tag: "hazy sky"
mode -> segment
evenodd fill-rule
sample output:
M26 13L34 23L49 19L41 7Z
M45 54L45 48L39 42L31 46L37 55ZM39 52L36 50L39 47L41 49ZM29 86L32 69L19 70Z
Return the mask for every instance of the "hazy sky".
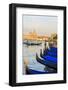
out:
M56 16L48 16L44 15L46 16L32 15L23 15L23 24L24 34L27 33L31 32L35 30L38 34L45 35L50 35L52 33L57 33L57 21L58 21Z

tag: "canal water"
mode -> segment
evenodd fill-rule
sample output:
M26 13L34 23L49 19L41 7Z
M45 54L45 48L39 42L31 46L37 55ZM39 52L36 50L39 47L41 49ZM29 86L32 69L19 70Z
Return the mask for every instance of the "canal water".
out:
M36 53L37 53L39 57L40 55L40 50L42 50L42 53L45 47L45 45L44 47L45 43L43 41L42 44L38 45L32 45L28 46L24 44L23 45L24 49L23 47L23 62L24 62L27 64L28 68L39 71L46 71L44 70L45 66L38 62L37 63L36 57ZM22 70L24 70L23 73L24 74L26 74L25 69ZM23 63L23 64L24 64L25 63ZM26 66L22 65L25 66L23 68Z

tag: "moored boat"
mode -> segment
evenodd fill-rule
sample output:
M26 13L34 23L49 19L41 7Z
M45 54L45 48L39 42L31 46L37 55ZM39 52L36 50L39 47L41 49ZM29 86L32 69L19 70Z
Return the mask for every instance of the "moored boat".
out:
M53 69L57 71L57 63L54 62L47 59L46 59L39 57L38 56L36 53L36 60L40 63Z
M43 44L39 41L34 40L36 41L33 40L33 41L26 40L28 41L24 41L23 44L28 45L40 45Z
M56 71L48 67L47 67L42 70L38 69L38 70L33 67L28 67L27 65L26 72L27 76L29 74L47 74L52 73L56 73Z

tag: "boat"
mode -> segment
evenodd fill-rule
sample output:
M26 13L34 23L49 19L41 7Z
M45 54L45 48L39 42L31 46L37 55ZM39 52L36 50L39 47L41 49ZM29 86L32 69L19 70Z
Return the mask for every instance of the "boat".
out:
M40 63L53 69L56 71L57 71L57 63L52 60L53 61L49 60L47 59L49 58L44 59L46 58L38 57L37 53L36 55L36 60Z
M26 69L26 73L27 75L38 74L47 74L52 73L56 73L56 71L52 69L51 70L48 66L48 68L41 71L42 70L37 70L33 68L27 67Z
M39 41L27 41L29 40L25 41L24 40L23 44L28 45L39 45L43 44Z
M40 71L28 68L26 68L26 74L44 74L49 72L46 71Z
M31 63L26 66L26 73L27 75L36 74L45 74L52 73L56 73L56 70L41 63L37 61L36 57L37 58L36 56L35 60L32 60Z
M48 53L43 55L42 53L42 49L40 53L41 56L38 56L37 52L36 55L36 60L34 64L32 65L28 65L26 69L26 73L27 75L38 74L46 74L53 73L57 73L57 57L56 57L49 55L48 54ZM54 50L54 48L51 48L51 52L53 51L57 52L56 51L56 49ZM42 70L42 66L41 68L40 65L43 65L44 70L43 68ZM36 61L37 61L37 62L36 63ZM45 65L45 68L44 67ZM39 65L39 66L38 66L38 65Z
M50 47L50 49L48 49L44 50L43 54L40 52L41 57L44 55L47 55L52 56L57 58L57 48L55 47Z

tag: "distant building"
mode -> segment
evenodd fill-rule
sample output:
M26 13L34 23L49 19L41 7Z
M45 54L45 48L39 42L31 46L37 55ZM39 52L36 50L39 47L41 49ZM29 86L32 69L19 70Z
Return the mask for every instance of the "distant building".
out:
M37 31L32 31L34 32L29 32L29 33L24 35L24 40L46 40L47 41L49 37L45 35L39 35L35 32Z

